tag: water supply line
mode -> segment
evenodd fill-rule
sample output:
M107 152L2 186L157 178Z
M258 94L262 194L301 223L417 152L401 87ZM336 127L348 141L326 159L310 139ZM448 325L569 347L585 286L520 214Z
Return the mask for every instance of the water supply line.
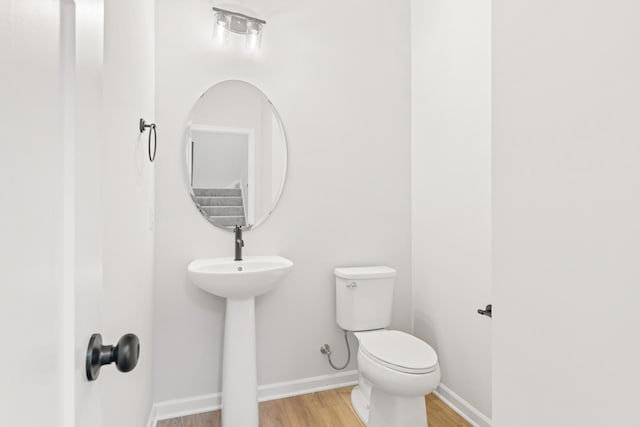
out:
M348 365L350 361L351 355L350 347L346 330L344 330L344 337L347 349L348 356L346 361L344 365L339 367L335 365L332 361L331 357L332 353L329 344L325 344L321 347L320 352L326 355L329 363L332 368L336 370L344 370Z

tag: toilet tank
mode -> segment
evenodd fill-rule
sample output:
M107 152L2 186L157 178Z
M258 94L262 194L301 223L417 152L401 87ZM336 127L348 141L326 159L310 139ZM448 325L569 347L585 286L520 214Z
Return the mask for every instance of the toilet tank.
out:
M334 272L336 277L336 319L338 324L342 329L350 331L360 331L387 328L390 324L392 311L394 282L397 272L392 268L384 266L373 266L371 267L354 267L336 268Z

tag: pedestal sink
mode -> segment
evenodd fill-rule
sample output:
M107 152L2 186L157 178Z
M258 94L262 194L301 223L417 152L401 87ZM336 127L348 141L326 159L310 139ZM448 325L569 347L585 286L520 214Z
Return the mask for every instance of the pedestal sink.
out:
M191 262L188 267L188 274L191 281L200 288L214 295L227 298L224 333L222 388L222 427L259 427L257 392L255 311L255 297L263 294L275 288L293 267L293 262L285 258L277 256L246 257L241 261L234 261L232 257L226 258L202 259Z

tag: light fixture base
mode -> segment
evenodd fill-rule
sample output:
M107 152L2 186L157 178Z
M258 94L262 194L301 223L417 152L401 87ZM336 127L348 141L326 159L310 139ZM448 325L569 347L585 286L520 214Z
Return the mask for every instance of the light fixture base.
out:
M216 7L211 7L216 15L216 28L215 35L221 42L225 42L227 37L228 32L243 35L247 37L246 46L250 48L256 48L261 46L262 27L266 24L265 20L251 16L242 13Z

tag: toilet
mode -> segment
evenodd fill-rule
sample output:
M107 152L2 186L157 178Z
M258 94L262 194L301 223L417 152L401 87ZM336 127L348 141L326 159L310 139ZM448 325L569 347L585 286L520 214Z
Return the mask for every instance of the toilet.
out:
M336 321L342 329L353 333L360 344L357 356L359 375L358 384L351 393L352 405L362 422L368 427L427 427L425 395L435 390L440 382L441 374L436 353L425 341L404 332L386 329L390 326L396 270L385 266L335 268L336 284Z

